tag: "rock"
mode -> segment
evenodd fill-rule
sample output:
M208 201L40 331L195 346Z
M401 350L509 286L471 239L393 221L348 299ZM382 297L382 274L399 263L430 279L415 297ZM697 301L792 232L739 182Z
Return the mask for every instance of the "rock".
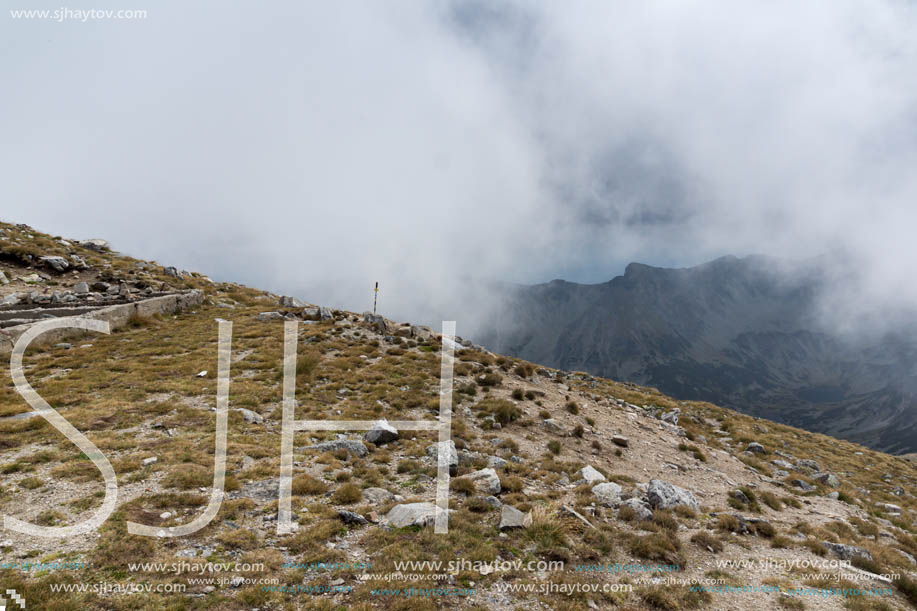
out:
M387 326L384 317L367 311L363 313L364 322L372 324L373 329L380 333L385 333L387 330Z
M663 421L669 423L673 425L677 425L679 420L680 408L676 408L669 412L663 414L660 418Z
M445 446L444 451L447 457L447 464L449 468L450 475L455 475L458 465L458 456L453 439L441 443ZM437 449L441 442L438 442L426 447L425 451L426 455L434 460L434 464L438 466L438 456Z
M71 267L78 269L83 270L89 269L89 266L83 257L75 254L70 254Z
M635 513L635 517L637 521L644 521L652 518L652 511L648 504L638 498L634 497L623 501L619 507L619 511L625 507L632 509Z
M411 526L418 526L423 527L434 524L435 519L435 512L436 508L434 504L427 502L416 502L418 503L400 504L392 508L385 517L385 523L392 528L401 528Z
M625 447L625 448L629 446L629 440L627 437L620 435L613 435L611 439L612 443L620 447Z
M93 291L106 293L110 289L111 285L106 282L98 281L93 283L90 287Z
M79 294L85 294L89 293L89 286L87 282L80 282L75 284L73 288L74 293Z
M329 308L325 307L319 307L319 317L320 321L333 320L334 317L332 312Z
M159 515L160 519L166 520L172 517L172 514L169 512L164 512Z
M421 340L427 340L431 338L433 334L431 328L426 326L413 325L411 328L411 335L415 338Z
M344 510L338 510L338 515L339 519L346 524L366 525L369 521L361 515L357 513Z
M181 276L181 275L175 266L170 266L163 269L164 274L168 276L177 278Z
M838 487L840 483L839 479L834 475L830 473L820 472L813 475L813 479L827 486L832 487Z
M110 244L105 240L95 238L97 239L90 239L79 241L79 244L83 247L96 252L102 252L110 249Z
M196 374L195 377L199 378L203 378L206 377L207 373L208 373L207 370L202 370L202 371Z
M552 419L547 419L542 422L544 429L553 434L564 436L565 432L563 428L556 420Z
M581 478L585 480L587 484L592 484L606 481L605 476L600 472L591 466L587 465L581 469L579 473Z
M59 343L54 345L55 348L61 349L68 350L72 348L72 345L69 343L63 342L65 343Z
M286 296L282 296L280 299L280 305L284 307L295 308L302 308L306 305L304 302L294 297Z
M35 284L43 282L44 280L38 273L33 273L28 275L19 277L19 279L28 284Z
M39 256L39 261L59 273L65 272L70 266L67 260L60 256Z
M387 420L381 419L373 424L373 427L364 434L364 440L379 446L386 444L399 439L399 433L395 428L388 424Z
M473 498L478 499L485 503L492 508L496 509L501 507L502 503L497 497L493 496L488 496L484 497L478 496Z
M148 466L158 462L158 458L156 457L149 457L142 460L142 465L144 466Z
M20 297L18 293L14 293L7 295L0 300L0 305L18 305L20 302Z
M532 517L530 513L525 513L508 505L503 505L501 509L501 519L499 525L499 530L502 531L521 528L527 528L531 525Z
M781 459L774 460L770 460L771 464L786 470L790 470L794 468L793 464L789 463L788 461Z
M122 282L119 286L118 293L119 297L129 297L131 293L130 287L127 284Z
M9 280L6 275L1 269L0 272L0 285L5 285L9 284Z
M495 469L499 469L504 468L508 464L507 461L500 457L494 456L488 457L488 466Z
M798 479L794 479L789 483L794 487L806 492L810 491L815 490L815 487L802 480Z
M796 467L817 472L820 471L819 465L816 461L808 459L796 461Z
M303 309L301 314L304 320L319 320L320 310L317 306L310 306Z
M767 453L763 445L759 443L755 442L751 442L746 447L745 451L750 453L762 455Z
M305 449L321 451L334 451L343 449L352 455L359 457L365 456L368 452L366 447L361 441L345 440L336 440L316 444L306 447Z
M499 494L501 490L501 486L499 478L495 470L491 468L488 468L473 472L465 476L465 477L473 482L478 490L484 493L491 494Z
M270 312L262 312L257 315L257 320L262 321L267 321L280 320L284 318L280 312L272 311Z
M649 481L647 488L647 500L652 508L657 509L668 509L680 505L685 505L694 509L698 509L699 505L694 495L688 491L663 481L654 479Z
M560 511L576 518L584 524L589 527L595 529L596 527L585 517L570 507L565 505L560 506Z
M732 497L742 503L747 505L752 503L748 497L741 489L736 489L732 491Z
M790 473L784 470L775 470L773 473L774 478L780 479L788 476L789 474Z
M256 412L245 408L238 408L237 411L241 412L242 415L245 421L250 424L260 424L264 422L264 417Z
M826 497L825 498L832 500L838 500L839 498L839 492L835 491L833 491L824 496Z
M873 560L871 554L866 550L862 548L850 545L839 544L825 541L822 541L821 544L839 558L843 560L851 560L855 557L871 561Z
M621 497L622 489L620 485L612 482L604 482L596 485L591 489L600 505L608 507L615 507L619 505L621 501Z
M371 487L363 490L363 496L366 502L371 505L378 506L395 500L395 495L387 490L377 487Z

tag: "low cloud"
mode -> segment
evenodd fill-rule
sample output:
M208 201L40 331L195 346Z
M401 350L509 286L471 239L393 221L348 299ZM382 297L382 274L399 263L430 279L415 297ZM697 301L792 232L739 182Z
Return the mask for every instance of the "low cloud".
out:
M849 325L865 312L907 311L917 303L917 285L909 281L917 219L917 7L908 1L705 3L627 2L251 3L229 8L223 3L160 2L143 20L68 22L0 18L6 49L0 68L8 93L0 102L6 128L0 158L6 193L3 217L73 237L105 237L128 253L348 309L370 308L373 282L380 281L382 310L393 316L420 320L473 315L468 293L473 280L602 282L620 273L628 261L685 267L725 254L761 253L799 259L840 252L836 263L860 273L847 275L825 316Z

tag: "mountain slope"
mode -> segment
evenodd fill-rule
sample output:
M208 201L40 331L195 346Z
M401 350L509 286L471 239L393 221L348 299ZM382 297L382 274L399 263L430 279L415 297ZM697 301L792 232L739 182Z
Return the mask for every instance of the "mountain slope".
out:
M725 257L691 269L666 269L631 263L623 275L603 284L585 285L556 280L542 285L502 287L489 326L474 338L495 351L550 365L650 385L679 398L707 400L747 413L852 440L891 452L917 451L917 403L914 392L917 369L917 335L908 329L898 334L854 339L840 335L816 316L828 277L820 263L792 264L763 257Z
M731 609L908 609L917 603L917 466L908 460L700 402L677 401L652 389L543 366L467 347L455 354L452 433L456 476L449 482L449 534L435 534L427 521L401 526L406 504L431 503L436 495L435 431L403 430L370 443L360 431L298 431L293 439L292 535L277 532L285 321L296 321L295 420L436 420L439 404L442 336L425 328L345 311L322 311L270 293L206 278L42 234L27 227L0 224L0 268L7 280L0 293L24 295L28 306L54 311L50 300L77 301L75 282L118 282L119 299L138 303L149 286L164 292L193 289L204 292L203 302L173 313L130 317L111 331L30 347L23 360L29 384L108 457L119 484L116 510L96 532L50 540L4 529L0 537L2 591L16 589L29 608L56 611L96 610L463 609ZM74 525L100 508L106 487L88 456L31 410L6 379L0 391L0 513L43 526ZM200 517L212 495L216 421L217 319L232 321L225 497L215 518L201 530L183 537L141 537L127 532L126 521L166 528ZM87 269L56 271L40 257L83 257ZM881 588L881 596L841 596L828 589ZM798 563L834 562L853 557L853 566L803 569ZM398 566L400 562L445 563L441 566ZM716 588L711 592L689 587L692 580ZM506 514L518 527L500 528ZM876 573L898 575L884 582Z

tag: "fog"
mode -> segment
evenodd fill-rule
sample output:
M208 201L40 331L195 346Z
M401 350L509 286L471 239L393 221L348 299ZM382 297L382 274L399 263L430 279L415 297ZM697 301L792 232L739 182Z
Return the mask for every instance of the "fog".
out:
M104 237L124 253L358 312L371 307L373 282L380 281L380 311L395 318L432 322L441 316L472 320L485 302L471 288L477 281L542 282L555 278L598 283L620 274L629 261L683 268L726 254L766 254L799 260L835 252L844 279L824 313L848 327L862 312L896 312L917 306L917 283L911 282L917 203L917 7L912 1L640 2L319 2L96 4L88 9L145 9L145 19L28 19L0 13L0 75L2 218L73 238ZM62 7L23 2L9 9L58 9Z

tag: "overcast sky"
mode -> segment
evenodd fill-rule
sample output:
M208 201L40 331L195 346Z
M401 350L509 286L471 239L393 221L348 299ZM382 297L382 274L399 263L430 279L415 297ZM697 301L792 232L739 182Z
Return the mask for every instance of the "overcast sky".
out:
M136 0L135 4L94 2L85 8L146 10L145 19L26 19L0 13L1 218L74 238L103 237L132 255L357 311L371 307L372 282L381 281L383 312L424 320L435 310L444 314L470 277L537 283L555 278L598 283L619 274L630 260L669 266L689 266L725 254L765 254L801 258L845 248L869 275L852 293L869 304L917 303L912 267L917 249L917 10L915 2L878 0L667 2L190 2ZM11 0L8 9L61 9L61 5Z

